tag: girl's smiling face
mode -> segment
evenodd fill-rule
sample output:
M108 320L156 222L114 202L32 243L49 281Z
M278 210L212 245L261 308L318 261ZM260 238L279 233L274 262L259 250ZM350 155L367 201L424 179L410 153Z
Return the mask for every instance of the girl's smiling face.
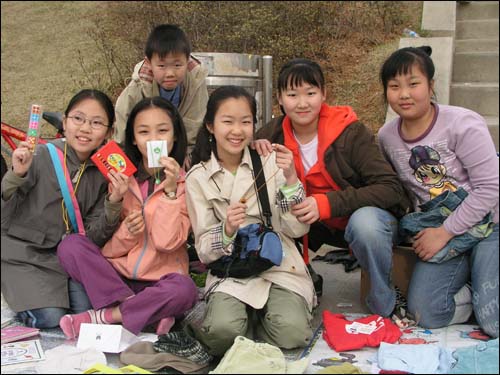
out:
M173 148L175 139L174 126L171 118L165 110L157 107L149 107L137 113L134 123L134 143L142 155L144 166L148 167L147 156L147 142L155 140L166 140L169 156Z
M317 126L321 107L326 98L325 92L316 86L304 82L294 87L289 84L287 88L279 93L278 98L279 103L288 117L289 117L294 128L301 127Z
M418 65L414 64L411 70L404 74L399 74L389 80L387 87L387 101L391 107L403 120L410 121L414 121L423 118L431 109L431 100L433 92L433 81L429 82L427 76L423 73Z
M214 118L214 123L208 126L208 128L215 138L217 145L217 153L221 161L232 162L239 161L242 155L244 149L253 139L254 128L253 115L247 99L243 97L238 98L229 98L223 101L218 108Z
M109 119L105 110L97 100L90 98L82 100L73 106L67 117L63 121L64 133L68 144L74 149L78 157L82 161L87 160L93 151L102 145L107 136L111 134ZM85 119L82 125L78 125L75 123L76 119ZM91 125L90 122L94 122L94 129ZM97 122L102 125L96 127Z

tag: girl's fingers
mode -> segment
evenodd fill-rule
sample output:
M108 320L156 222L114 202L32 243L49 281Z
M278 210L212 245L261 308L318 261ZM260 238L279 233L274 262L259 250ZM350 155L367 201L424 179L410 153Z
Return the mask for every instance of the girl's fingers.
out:
M130 224L135 225L137 225L143 222L142 215L140 216L135 217L130 220Z
M180 168L179 164L177 162L174 158L170 157L162 157L160 160L160 164L166 169L173 171L178 171Z
M275 152L276 150L277 155L288 155L292 154L291 150L289 150L286 146L279 144L271 144Z

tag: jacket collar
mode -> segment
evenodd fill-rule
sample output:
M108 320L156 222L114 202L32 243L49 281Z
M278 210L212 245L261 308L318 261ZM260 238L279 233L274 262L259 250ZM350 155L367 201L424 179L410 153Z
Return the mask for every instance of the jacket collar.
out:
M209 174L209 178L213 177L216 174L224 171L223 167L217 159L214 153L212 151L211 156L211 157L208 163L205 164L205 168L207 169ZM251 166L251 158L249 150L248 146L247 148L246 146L243 152L243 156L240 165L241 166L245 165L249 167L248 168L252 169Z
M67 165L70 165L79 167L82 163L74 150L71 146L67 145L66 157L66 161ZM51 142L52 143L63 152L63 156L64 154L64 150L66 142L66 138L60 138L62 139L57 139ZM95 166L95 165L89 157L86 162L87 167L90 166ZM92 155L96 150L95 150L90 154Z

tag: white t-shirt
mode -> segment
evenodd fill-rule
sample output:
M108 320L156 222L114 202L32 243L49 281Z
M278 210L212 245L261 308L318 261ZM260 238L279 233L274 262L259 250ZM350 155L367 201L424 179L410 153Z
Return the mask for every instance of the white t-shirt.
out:
M295 140L296 140L299 146L300 153L304 169L304 173L307 174L310 169L317 163L318 158L317 154L318 142L318 138L317 133L311 141L306 144L301 144L294 133Z

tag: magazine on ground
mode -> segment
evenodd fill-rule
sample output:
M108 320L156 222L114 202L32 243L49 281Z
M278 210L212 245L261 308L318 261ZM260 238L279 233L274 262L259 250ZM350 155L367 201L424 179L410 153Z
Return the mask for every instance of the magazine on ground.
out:
M8 365L44 360L45 358L44 352L41 345L40 340L31 340L25 341L12 342L5 344L1 344L1 366Z
M1 344L10 343L8 342L17 341L26 338L38 335L39 333L39 328L34 328L22 326L15 326L11 326L1 329Z

